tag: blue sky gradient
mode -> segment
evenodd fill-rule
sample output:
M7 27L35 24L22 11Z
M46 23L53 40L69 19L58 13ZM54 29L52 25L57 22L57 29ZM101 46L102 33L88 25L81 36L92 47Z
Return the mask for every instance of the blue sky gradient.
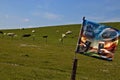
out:
M73 24L81 24L82 22L82 17L85 16L86 18L87 19L96 22L120 22L120 0L0 0L0 29L17 28L27 28L32 27L49 26L56 25Z

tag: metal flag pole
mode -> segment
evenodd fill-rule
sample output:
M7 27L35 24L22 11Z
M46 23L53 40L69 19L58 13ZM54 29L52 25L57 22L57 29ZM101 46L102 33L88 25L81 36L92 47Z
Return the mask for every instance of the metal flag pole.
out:
M76 52L75 54L75 57L74 58L72 71L71 78L71 80L76 80L76 77L77 65L78 60L76 56Z
M81 37L80 34L81 36L81 31L80 32L78 40L78 43L77 44L75 53L73 63L71 76L71 80L76 80L76 74L78 61L77 56L77 51L79 50L79 46ZM85 17L83 17L83 22L84 24ZM83 28L81 28L82 31ZM83 27L83 24L82 25Z

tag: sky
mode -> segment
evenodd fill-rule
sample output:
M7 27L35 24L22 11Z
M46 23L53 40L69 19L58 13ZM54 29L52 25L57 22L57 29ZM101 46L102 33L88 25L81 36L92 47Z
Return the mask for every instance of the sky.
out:
M81 24L83 16L85 16L87 20L93 21L96 22L120 22L120 0L0 0L0 29L8 29L25 28L37 27L50 26L58 25L71 24Z

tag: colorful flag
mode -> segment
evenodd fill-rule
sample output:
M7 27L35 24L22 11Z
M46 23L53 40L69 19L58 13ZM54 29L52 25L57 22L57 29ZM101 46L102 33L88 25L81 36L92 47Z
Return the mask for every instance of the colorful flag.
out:
M83 22L81 30L79 36L79 38L77 46L76 53L78 53L90 56L97 58L106 60L111 61L113 60L115 51L116 49L117 44L118 46L118 38L120 35L120 31L114 28L107 26L103 25L93 22L87 20L83 20Z

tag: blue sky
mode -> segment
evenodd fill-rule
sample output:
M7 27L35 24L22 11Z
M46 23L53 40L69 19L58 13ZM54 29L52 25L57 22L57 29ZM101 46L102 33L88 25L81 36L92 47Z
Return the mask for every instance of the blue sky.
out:
M82 22L82 17L85 16L86 16L86 19L96 22L120 22L120 0L0 0L0 29L17 28L21 28L25 27L27 28L31 27L48 26L56 25L73 24L81 24Z

